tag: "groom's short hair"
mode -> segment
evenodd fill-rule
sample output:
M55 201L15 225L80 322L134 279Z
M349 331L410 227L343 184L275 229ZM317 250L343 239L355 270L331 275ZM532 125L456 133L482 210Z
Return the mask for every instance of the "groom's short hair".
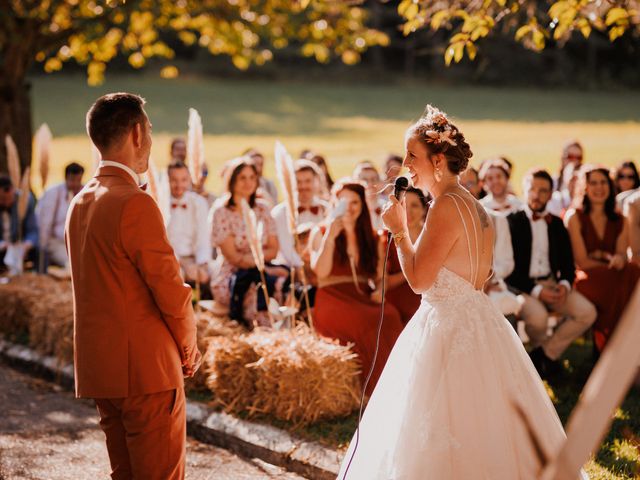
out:
M136 123L141 123L144 129L145 114L143 108L145 101L143 97L129 93L119 92L107 94L97 99L88 112L86 118L86 126L88 134L96 147L101 151L107 149L116 144L134 127Z

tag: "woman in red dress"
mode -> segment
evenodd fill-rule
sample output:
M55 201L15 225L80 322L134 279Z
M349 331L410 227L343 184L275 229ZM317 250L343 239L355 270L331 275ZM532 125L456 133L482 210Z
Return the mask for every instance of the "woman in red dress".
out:
M597 307L598 315L593 327L595 345L600 352L612 334L631 296L640 276L640 267L627 261L628 237L628 227L626 219L616 211L615 200L615 189L608 170L602 167L586 167L581 174L578 196L576 197L578 208L567 212L565 220L571 239L575 262L578 269L575 287Z
M334 206L339 201L346 205L345 213L337 218L333 217L326 228L316 228L310 237L311 253L311 266L318 279L318 288L315 299L314 316L314 327L320 335L337 339L343 344L352 343L362 363L361 376L364 382L372 366L376 345L378 325L380 314L380 305L370 297L382 272L382 251L385 245L373 229L365 198L365 188L362 184L338 182L333 189ZM368 395L372 392L383 369L390 351L403 328L398 311L388 302L385 307L377 361L366 389Z
M421 296L415 293L408 284L402 272L397 253L395 244L391 246L387 268L388 275L386 289L386 300L390 303L395 306L400 313L403 325L406 325L416 312L420 304ZM429 206L427 199L422 191L413 187L409 187L405 194L404 199L407 216L409 234L411 241L415 244L423 228Z

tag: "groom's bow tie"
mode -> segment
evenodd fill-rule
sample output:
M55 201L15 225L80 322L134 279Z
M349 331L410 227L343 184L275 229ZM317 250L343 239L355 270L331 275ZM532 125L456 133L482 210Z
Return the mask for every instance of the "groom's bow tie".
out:
M144 191L146 191L148 187L148 183L145 183L140 185L139 184L139 188Z

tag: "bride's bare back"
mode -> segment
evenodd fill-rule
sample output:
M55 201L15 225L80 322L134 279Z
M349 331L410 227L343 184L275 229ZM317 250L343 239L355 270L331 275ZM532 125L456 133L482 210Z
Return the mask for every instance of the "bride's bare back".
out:
M492 270L494 234L493 223L481 204L468 192L460 186L442 195L434 201L427 217L425 227L416 244L416 264L430 263L429 269L416 268L415 273L420 285L421 272L431 276L443 267L465 279L477 289L482 289Z

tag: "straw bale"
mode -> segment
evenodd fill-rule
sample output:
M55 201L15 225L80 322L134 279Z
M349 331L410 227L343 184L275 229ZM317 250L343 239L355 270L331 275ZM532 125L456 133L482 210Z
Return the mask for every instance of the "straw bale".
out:
M23 275L11 278L9 283L0 287L0 330L13 339L28 333L30 346L42 354L55 356L63 363L71 362L73 358L73 311L71 285L69 281L59 281L47 276L28 273Z
M247 367L260 359L252 346L241 337L230 338L224 337L211 337L203 360L205 371L208 375L206 383L214 395L214 403L223 407L226 412L239 412L247 409L253 400L258 372Z
M260 361L248 367L258 372L254 399L250 411L273 414L278 419L293 422L298 425L306 425L325 419L347 416L358 407L361 389L359 380L360 366L357 356L348 346L341 346L336 342L314 336L306 325L301 325L294 330L275 331L257 330L248 336L248 340L260 357Z
M204 354L208 351L209 341L212 337L236 337L246 332L245 328L229 318L217 316L209 311L197 311L195 316L196 320L198 349ZM204 362L194 377L186 380L185 386L188 391L195 392L208 392L207 381L208 374Z
M359 380L360 366L358 359L348 346L342 346L331 340L315 337L306 325L300 325L294 330L284 330L256 329L249 334L233 337L211 337L205 360L209 374L207 384L214 393L216 402L230 412L244 411L250 415L265 414L299 425L311 424L323 419L347 416L358 407L361 389Z

